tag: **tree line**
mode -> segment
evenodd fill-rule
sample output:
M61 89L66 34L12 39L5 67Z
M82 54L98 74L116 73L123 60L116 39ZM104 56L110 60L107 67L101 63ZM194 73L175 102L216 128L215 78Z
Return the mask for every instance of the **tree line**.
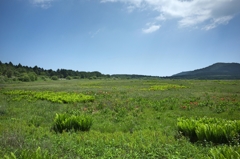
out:
M111 76L109 75L105 75L97 71L89 72L82 71L78 71L63 69L57 69L56 71L51 69L44 69L40 67L36 66L32 67L26 66L21 65L20 62L18 65L14 65L12 62L6 63L2 63L0 60L0 75L3 79L3 77L10 79L28 82L29 81L36 81L39 77L43 79L50 78L48 79L56 80L60 78L71 79L91 79L104 78L108 78Z
M55 70L49 69L44 69L40 67L36 66L32 67L26 66L20 65L22 64L15 65L11 62L7 63L4 63L0 61L0 82L2 81L6 81L10 80L15 81L21 81L25 82L34 81L38 80L39 78L43 80L52 79L50 80L66 79L70 80L71 79L104 79L108 78L119 79L157 79L161 77L157 76L138 75L134 74L132 75L130 74L117 74L111 75L107 74L103 74L98 71L89 72L83 71L76 71L69 69L59 69Z

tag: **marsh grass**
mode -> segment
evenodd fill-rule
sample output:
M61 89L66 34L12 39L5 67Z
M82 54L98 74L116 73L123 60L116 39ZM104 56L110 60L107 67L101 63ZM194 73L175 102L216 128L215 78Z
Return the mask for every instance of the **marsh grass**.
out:
M12 152L18 159L22 153L32 155L36 155L39 146L42 155L46 154L58 158L167 158L213 158L210 150L214 147L210 144L203 145L198 143L192 144L189 139L178 133L177 124L177 118L184 117L188 118L197 117L211 117L229 120L239 120L240 102L240 81L218 81L196 80L85 80L71 79L73 80L43 81L24 83L5 83L1 85L0 94L0 113L0 139L1 145L0 156L10 156ZM53 103L45 100L33 100L29 101L28 98L22 98L17 101L12 100L8 95L4 95L3 92L12 90L64 92L71 92L80 93L94 97L94 102ZM51 131L56 113L60 114L65 113L73 115L83 114L91 117L93 121L90 131L86 132L72 131L63 131L62 134ZM184 86L187 88L160 90L143 90L160 85L173 85Z

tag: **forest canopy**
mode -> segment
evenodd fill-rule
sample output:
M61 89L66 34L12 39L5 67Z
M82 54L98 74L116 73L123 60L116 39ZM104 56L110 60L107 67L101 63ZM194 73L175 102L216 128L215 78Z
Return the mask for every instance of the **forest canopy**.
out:
M26 81L34 81L38 79L38 77L45 78L55 79L62 78L70 79L74 78L77 79L81 78L82 79L86 78L91 79L104 78L108 78L111 76L109 75L105 75L97 71L89 72L82 71L78 71L63 69L57 69L56 71L51 69L44 69L40 67L36 66L32 67L26 66L21 65L20 62L18 65L14 65L12 62L6 63L2 63L0 60L0 76L7 77L5 78L10 78L14 80Z
M39 78L43 80L51 79L52 80L64 79L68 80L75 79L100 79L111 78L132 79L139 79L139 78L143 79L156 78L160 78L157 76L137 75L118 74L111 75L107 74L103 74L98 71L89 72L83 71L76 71L69 69L60 69L54 70L50 69L46 69L36 66L32 67L26 66L20 65L22 64L15 65L11 62L7 63L2 63L0 60L0 81L6 81L10 79L10 80L15 81L21 81L25 82L34 81L38 80Z

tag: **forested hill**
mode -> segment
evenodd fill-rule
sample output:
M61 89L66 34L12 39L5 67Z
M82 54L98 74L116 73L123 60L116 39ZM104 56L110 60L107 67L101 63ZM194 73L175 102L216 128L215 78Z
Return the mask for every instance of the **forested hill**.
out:
M182 72L174 75L169 78L182 79L240 79L240 64L238 63L216 63L214 64L204 68L199 69L192 71Z
M54 80L63 79L94 79L109 78L130 79L151 79L160 78L157 76L135 75L119 74L110 75L106 74L103 74L97 71L89 72L82 71L78 71L63 69L57 69L56 71L51 69L44 69L37 66L32 67L26 66L22 66L21 64L15 65L11 63L13 62L6 63L2 63L0 60L0 82L3 81L22 81L26 82L31 81L35 81L39 79L45 80L50 79Z
M2 63L0 60L0 81L22 81L26 82L31 81L35 81L39 79L45 80L52 79L50 80L67 79L95 79L108 78L131 79L157 79L161 78L172 79L240 79L240 63L216 63L210 66L192 71L182 72L169 77L150 76L146 75L141 75L131 74L133 75L125 74L119 74L109 75L103 74L97 71L90 72L82 71L77 71L65 69L57 69L56 71L51 69L44 69L37 66L32 67L26 66L22 66L21 64L15 65L11 62L7 63Z
M82 71L78 71L63 69L59 69L55 71L51 69L44 69L37 66L32 67L24 66L20 65L22 64L15 65L11 63L13 62L6 63L2 63L0 60L0 74L1 78L6 78L15 80L26 81L33 81L37 80L38 77L40 77L44 79L48 79L47 78L56 80L59 78L64 78L69 79L74 78L78 79L79 78L86 78L90 79L99 78L107 78L111 76L109 75L105 75L97 71L89 72Z

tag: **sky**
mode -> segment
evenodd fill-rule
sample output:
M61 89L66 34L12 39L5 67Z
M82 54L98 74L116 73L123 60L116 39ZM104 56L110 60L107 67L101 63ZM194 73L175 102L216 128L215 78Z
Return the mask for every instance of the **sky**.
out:
M4 63L12 62L15 65L21 64L25 66L37 66L46 69L68 69L82 71L98 71L104 74L134 74L158 76L169 76L184 71L188 71L206 67L217 62L235 62L240 63L240 0L0 0L0 61Z

